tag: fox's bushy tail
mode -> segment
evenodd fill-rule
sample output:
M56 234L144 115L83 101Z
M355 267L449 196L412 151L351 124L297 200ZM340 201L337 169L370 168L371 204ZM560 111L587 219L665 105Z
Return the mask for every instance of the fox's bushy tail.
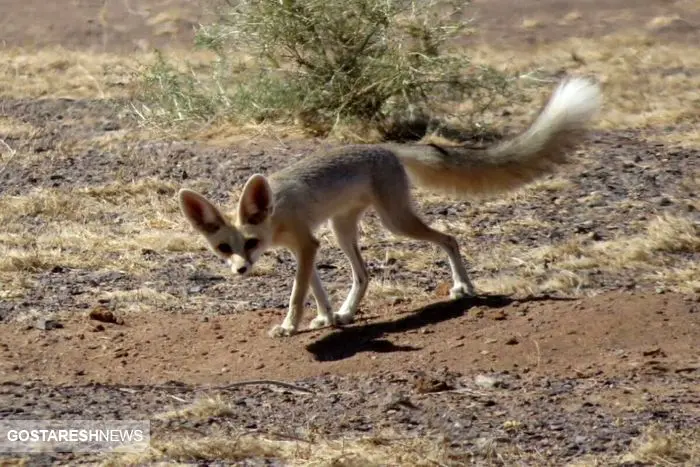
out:
M544 175L552 173L560 166L568 162L573 151L584 139L588 125L602 105L602 94L598 84L583 78L573 78L560 83L545 106L527 130L511 139L483 149L457 146L440 146L432 145L402 146L394 149L415 183L420 186L461 195L487 195L517 188Z

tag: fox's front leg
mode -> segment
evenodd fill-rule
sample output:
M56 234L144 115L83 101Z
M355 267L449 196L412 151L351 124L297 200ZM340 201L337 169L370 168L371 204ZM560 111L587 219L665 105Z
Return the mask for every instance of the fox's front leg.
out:
M270 336L275 337L291 336L298 331L299 324L303 315L305 300L314 271L315 254L318 248L318 242L311 236L311 241L304 245L295 253L297 261L297 269L293 286L290 298L288 312L282 324L274 326L270 331Z

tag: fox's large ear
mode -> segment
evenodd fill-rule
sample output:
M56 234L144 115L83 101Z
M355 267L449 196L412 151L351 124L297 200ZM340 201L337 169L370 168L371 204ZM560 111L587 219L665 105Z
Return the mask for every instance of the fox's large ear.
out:
M260 224L272 214L274 207L273 195L267 180L262 174L256 174L251 176L245 185L239 203L239 220L241 223L255 225Z
M211 234L215 233L226 224L224 217L216 207L204 197L198 193L187 189L181 189L179 192L179 200L181 209L187 219L194 228L201 233L206 234Z

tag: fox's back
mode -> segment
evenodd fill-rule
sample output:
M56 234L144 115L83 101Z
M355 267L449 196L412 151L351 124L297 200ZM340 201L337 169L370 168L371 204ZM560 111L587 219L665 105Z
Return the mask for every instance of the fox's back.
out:
M315 153L277 172L270 177L270 184L274 194L276 210L280 209L289 212L296 211L314 225L339 212L370 204L378 191L383 191L393 185L406 185L406 174L402 165L397 157L389 148L373 145L353 145Z

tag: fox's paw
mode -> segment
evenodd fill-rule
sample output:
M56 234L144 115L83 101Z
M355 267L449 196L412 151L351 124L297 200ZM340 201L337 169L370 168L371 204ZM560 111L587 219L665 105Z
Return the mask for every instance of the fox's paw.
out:
M336 324L346 325L351 323L354 322L354 313L350 313L341 311L333 313L333 316Z
M325 316L316 316L311 322L308 329L318 329L334 325L335 323L334 319L332 315Z
M450 291L450 298L453 300L475 295L475 291L473 287L470 283L459 283L454 286Z
M269 336L274 338L287 337L291 336L297 333L296 329L292 327L285 327L283 323L282 325L275 325L268 333Z

